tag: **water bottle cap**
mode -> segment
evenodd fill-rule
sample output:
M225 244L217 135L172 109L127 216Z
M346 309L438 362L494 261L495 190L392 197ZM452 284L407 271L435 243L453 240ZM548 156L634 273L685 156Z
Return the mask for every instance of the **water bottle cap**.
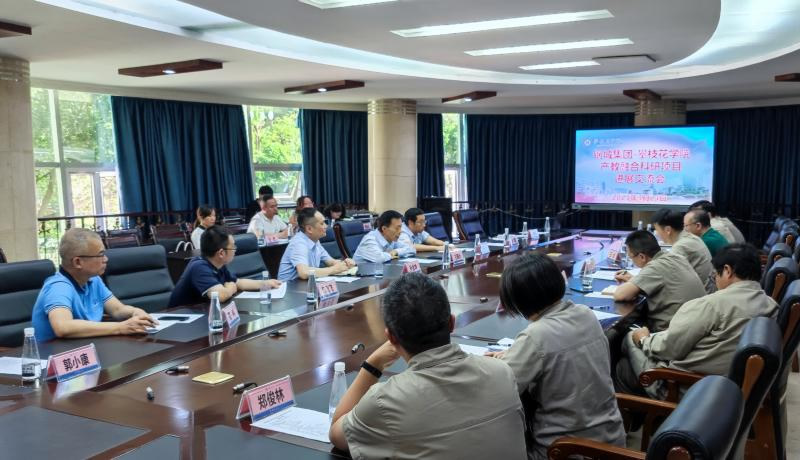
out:
M219 297L219 292L217 291L212 291L210 294L210 298L213 299L218 299Z
M267 270L263 271L262 272L262 277L265 278L269 278L269 271Z
M337 362L334 364L334 368L335 372L344 372L345 370L345 363L343 362Z
M24 328L24 334L26 337L33 336L34 336L34 328L32 327L26 327L28 328Z

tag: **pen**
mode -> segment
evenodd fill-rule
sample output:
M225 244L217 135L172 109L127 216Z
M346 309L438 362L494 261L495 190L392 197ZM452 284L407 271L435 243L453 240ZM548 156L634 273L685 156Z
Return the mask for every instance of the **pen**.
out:
M632 324L629 328L631 331L636 330L641 328L642 327L636 324Z

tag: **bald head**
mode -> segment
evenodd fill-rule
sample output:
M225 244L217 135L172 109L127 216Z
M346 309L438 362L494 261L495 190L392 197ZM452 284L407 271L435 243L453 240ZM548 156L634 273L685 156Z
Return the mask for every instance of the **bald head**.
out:
M71 267L73 262L73 258L77 256L89 255L91 248L99 243L102 248L102 241L97 233L91 230L83 228L71 228L66 231L61 239L59 247L59 253L62 263L66 267Z

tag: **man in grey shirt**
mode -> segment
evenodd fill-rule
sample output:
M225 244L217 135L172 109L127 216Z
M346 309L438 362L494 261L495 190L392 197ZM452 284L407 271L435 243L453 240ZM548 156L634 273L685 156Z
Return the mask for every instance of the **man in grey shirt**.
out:
M685 303L677 312L666 330L652 334L646 327L630 332L622 346L629 359L620 361L629 367L617 366L618 385L622 391L640 394L643 390L639 383L639 374L648 369L659 367L667 367L696 373L723 375L727 374L742 332L750 319L760 316L775 317L778 310L778 304L765 293L759 283L761 272L758 250L748 244L734 244L721 249L713 259L717 292ZM661 381L645 389L649 396L659 398L665 397Z
M336 408L329 434L331 442L339 449L348 450L354 459L388 458L439 459L487 458L524 459L526 455L524 417L513 372L506 363L492 358L465 354L458 345L449 343L454 323L446 293L438 283L419 273L409 273L395 281L384 294L381 310L388 340L367 358L357 376ZM405 359L409 366L407 370L391 377L385 382L378 382L383 370L399 357Z
M626 239L628 256L638 268L642 268L636 276L623 270L616 274L615 279L622 283L614 293L614 301L631 301L641 294L646 295L648 308L647 315L649 327L656 331L666 329L675 313L685 302L705 295L704 287L697 275L684 257L674 252L666 252L661 250L656 239L650 232L641 230L630 233Z
M655 213L652 218L656 234L665 242L672 245L670 252L679 254L686 258L702 282L706 293L711 293L715 291L716 287L712 278L711 252L700 237L684 230L684 217L682 213L665 208Z

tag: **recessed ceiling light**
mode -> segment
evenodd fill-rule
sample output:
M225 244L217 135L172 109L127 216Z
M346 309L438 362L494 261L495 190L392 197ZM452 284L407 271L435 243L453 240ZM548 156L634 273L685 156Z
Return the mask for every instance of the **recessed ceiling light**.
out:
M172 69L165 69L161 72L165 73L163 74L172 75L176 73L176 71Z
M313 94L341 90L359 88L366 86L363 81L351 80L338 80L340 81L335 81L311 84L293 87L284 88L285 94Z
M587 61L579 61L565 62L542 64L531 65L521 66L518 68L525 70L533 70L556 69L569 68L591 66L599 65L599 63L593 60Z
M457 104L468 103L479 100L494 97L498 94L494 91L474 91L469 93L468 93L450 97L442 98L440 102L447 104Z
M397 0L299 0L300 2L322 9L326 9L346 7L367 5L372 4L392 2Z
M118 69L119 75L124 75L138 77L150 77L179 74L219 69L223 68L222 62L205 59L195 59L185 61L164 63Z
M503 29L581 21L587 20L611 18L615 17L607 10L589 11L552 14L483 21L455 24L431 26L399 30L393 30L392 32L405 38L444 35Z
M518 46L466 51L464 53L474 56L483 56L522 53L569 50L576 49L617 46L634 44L629 38L617 38L615 39L589 40L585 41L541 44Z
M326 92L327 90L327 88L323 88L325 87L322 88L318 88L317 91L320 92Z
M465 102L472 102L472 98L467 97L462 100Z

